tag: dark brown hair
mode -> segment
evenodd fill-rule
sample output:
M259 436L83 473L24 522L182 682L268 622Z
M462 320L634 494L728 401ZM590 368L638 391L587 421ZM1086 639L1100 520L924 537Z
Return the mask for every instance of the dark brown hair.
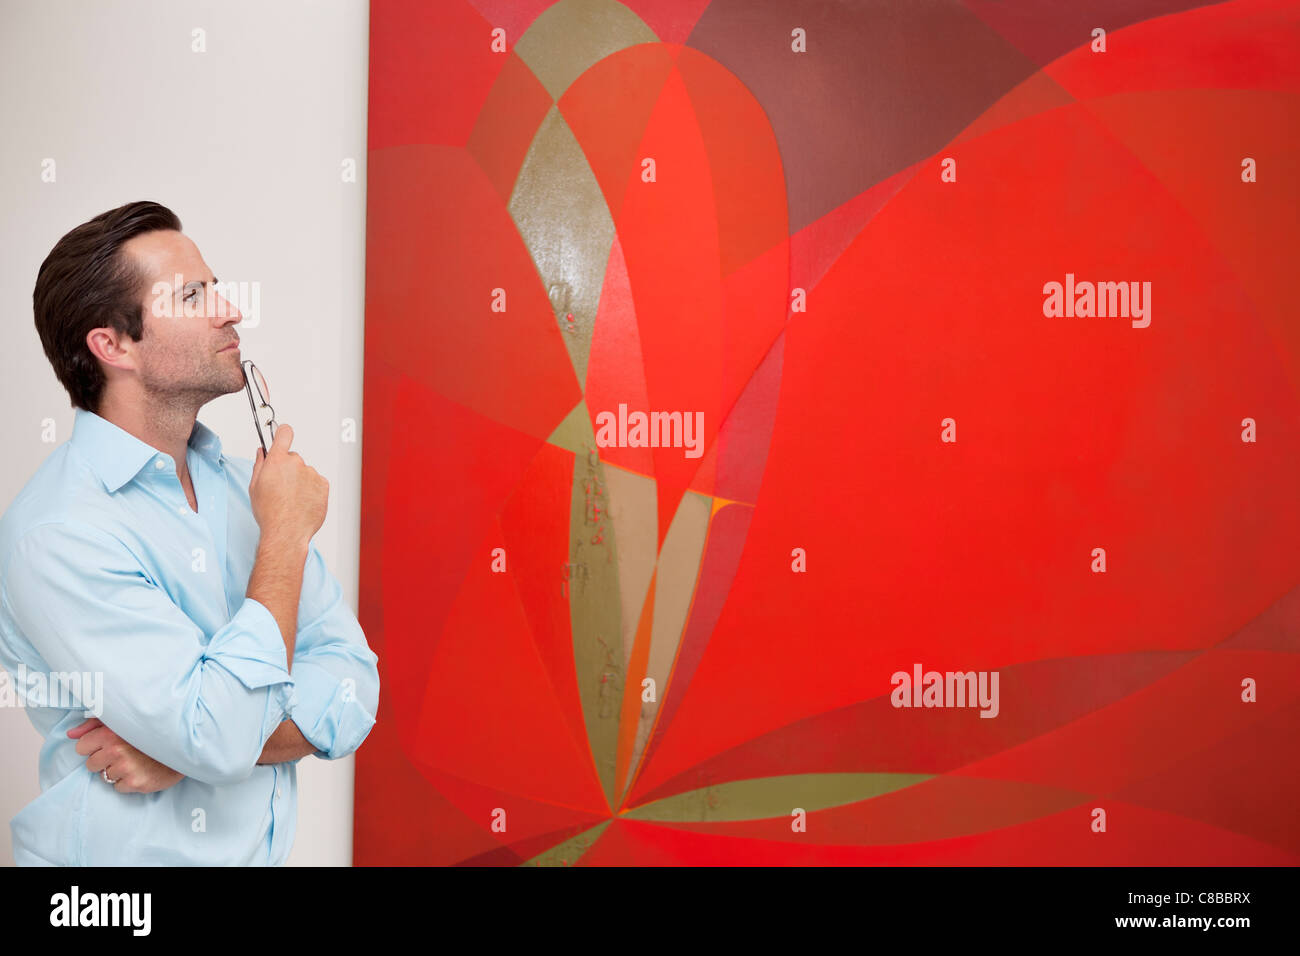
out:
M106 379L99 362L85 343L90 330L108 326L138 342L144 336L144 307L141 300L143 277L138 266L120 247L132 237L155 230L181 231L181 222L171 210L153 201L136 201L108 211L71 230L59 240L40 266L33 294L35 324L46 355L63 387L68 391L72 405L97 413Z

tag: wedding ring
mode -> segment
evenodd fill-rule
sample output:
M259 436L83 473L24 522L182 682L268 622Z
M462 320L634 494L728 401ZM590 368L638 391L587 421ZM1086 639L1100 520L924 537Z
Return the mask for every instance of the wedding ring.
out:
M101 770L101 774L104 780L110 785L114 785L117 781L111 780L108 776L106 768L103 770Z

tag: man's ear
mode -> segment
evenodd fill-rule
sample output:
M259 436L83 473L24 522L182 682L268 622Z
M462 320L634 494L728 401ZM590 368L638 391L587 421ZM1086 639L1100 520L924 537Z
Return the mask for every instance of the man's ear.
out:
M127 369L134 369L134 359L129 349L122 346L126 336L109 327L102 327L91 330L87 335L86 344L92 356L110 366Z

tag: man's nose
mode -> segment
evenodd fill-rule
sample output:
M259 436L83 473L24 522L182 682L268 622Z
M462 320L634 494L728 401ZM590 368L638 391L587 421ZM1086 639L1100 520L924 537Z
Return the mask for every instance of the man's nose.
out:
M218 319L218 328L241 322L244 318L235 303L216 293L216 307L215 314Z

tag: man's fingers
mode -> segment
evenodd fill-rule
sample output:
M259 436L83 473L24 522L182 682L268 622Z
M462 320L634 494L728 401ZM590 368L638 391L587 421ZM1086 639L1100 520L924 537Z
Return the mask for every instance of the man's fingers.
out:
M76 746L76 752L83 756L89 756L112 742L117 737L107 727L101 727L88 732L79 739Z
M102 726L102 721L97 718L89 718L77 726L67 731L67 736L73 739L79 739L90 731Z
M112 757L108 752L107 748L102 748L89 756L85 763L86 769L93 773L98 773L108 768L112 761ZM114 776L111 772L108 776L112 777Z

